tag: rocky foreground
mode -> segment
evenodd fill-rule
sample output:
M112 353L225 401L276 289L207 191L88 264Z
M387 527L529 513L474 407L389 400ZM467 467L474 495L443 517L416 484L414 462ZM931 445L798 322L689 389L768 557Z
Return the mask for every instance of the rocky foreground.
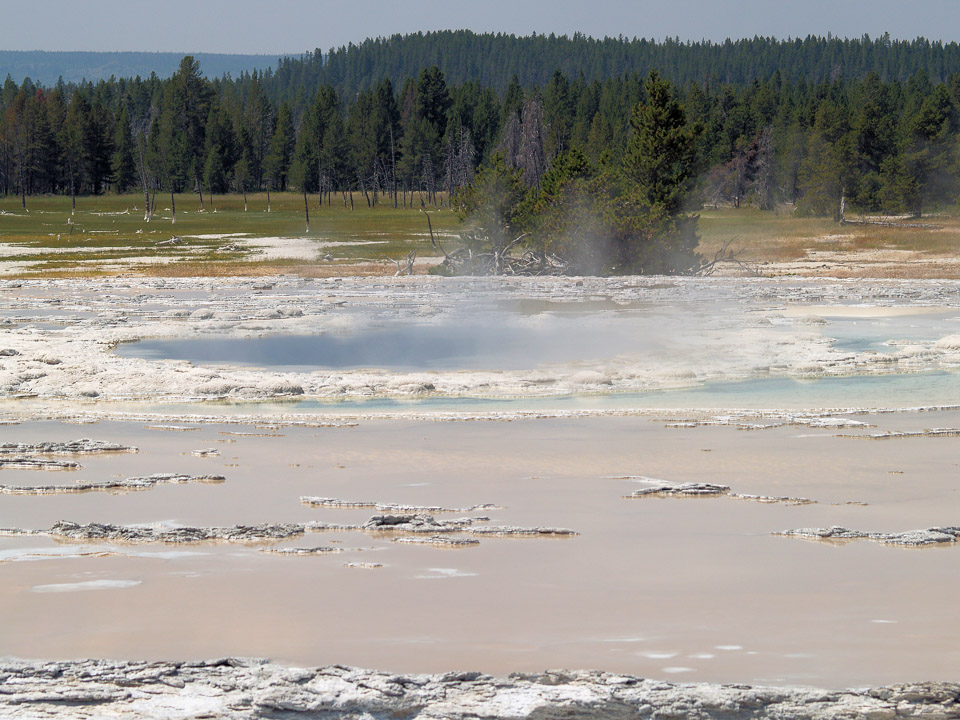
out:
M676 684L596 671L553 671L496 678L478 673L448 673L441 675L395 675L340 666L306 669L290 668L253 660L226 659L199 663L151 663L94 661L0 664L0 718L167 718L338 718L364 720L392 718L446 719L519 718L543 720L589 718L666 718L715 719L764 718L790 719L863 718L960 718L960 683L923 683L843 691L700 684Z

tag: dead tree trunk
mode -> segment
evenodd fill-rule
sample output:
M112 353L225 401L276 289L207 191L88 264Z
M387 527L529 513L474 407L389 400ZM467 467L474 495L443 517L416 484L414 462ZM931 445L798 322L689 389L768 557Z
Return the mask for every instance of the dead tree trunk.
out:
M303 195L305 212L306 226L306 233L309 234L310 232L310 222L308 201L306 187L304 184L303 189Z
M438 251L442 253L445 258L449 258L449 256L442 246L435 238L429 213L425 213L427 218L429 232L432 246L435 252Z
M143 192L145 200L144 221L149 222L152 217L151 207L152 208L149 190L146 179L145 177L141 179Z
M410 251L404 261L387 258L384 260L395 263L397 267L397 272L395 273L395 277L405 274L410 275L414 275L414 268L417 252L415 249Z
M176 212L174 192L172 186L170 192L171 202L172 220L172 224L176 224Z
M371 202L370 197L366 189L365 184L359 170L358 171L357 176L361 191L364 195L369 207L371 207ZM351 206L352 208L352 201Z
M392 167L391 171L392 177L393 205L394 209L398 208L397 195L396 164L396 158L393 128L391 122L390 129L391 157Z

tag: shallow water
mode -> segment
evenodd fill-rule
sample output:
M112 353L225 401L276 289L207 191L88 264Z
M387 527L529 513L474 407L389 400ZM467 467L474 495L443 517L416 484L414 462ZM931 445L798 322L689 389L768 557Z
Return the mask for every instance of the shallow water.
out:
M582 412L621 412L655 410L711 410L719 412L737 409L758 410L874 409L903 409L960 404L960 371L933 371L877 375L856 375L799 379L784 377L763 377L740 381L712 382L698 386L636 393L612 393L510 398L424 396L404 397L378 397L340 400L287 398L260 402L213 400L200 403L115 403L116 410L134 413L166 413L174 415L212 414L225 416L270 413L292 413L336 419L370 415L441 414L461 415L534 412L551 413Z
M734 408L759 409L856 408L860 407L899 408L960 403L960 372L938 372L879 375L857 375L803 379L765 377L741 381L707 383L702 386L636 393L618 393L537 398L498 399L488 398L429 398L400 400L388 398L346 401L324 401L308 400L290 403L287 407L292 412L354 411L359 412L394 411L468 411L555 410L618 410L634 408L677 409L697 408L723 410ZM250 409L256 406L239 404L236 409Z
M103 422L88 426L43 422L0 427L0 441L70 440L82 436L138 445L138 455L77 456L84 468L71 474L2 469L0 483L69 482L165 472L225 474L221 485L169 485L138 492L0 497L0 526L44 528L57 521L179 524L213 526L270 522L364 522L375 510L312 509L298 503L301 495L458 507L491 502L506 509L484 511L493 524L570 526L583 534L565 540L480 537L481 545L458 550L398 545L383 537L354 532L323 532L279 543L287 547L336 546L342 554L290 558L258 552L262 545L207 543L184 545L55 542L43 537L0 537L0 645L6 654L23 657L203 658L228 654L262 656L298 664L345 663L401 671L476 669L497 673L558 667L594 667L668 679L840 686L954 678L960 670L957 547L906 550L864 541L836 545L770 536L776 529L837 524L864 530L894 531L957 523L957 437L877 441L836 437L833 431L788 427L749 433L726 427L670 428L645 418L602 417L486 423L367 421L357 427L256 429L248 426L199 425L191 432L164 431L133 423ZM638 477L726 483L737 492L812 497L816 505L769 505L731 499L623 499L643 484ZM842 431L847 434L960 426L960 411L858 416L878 428ZM218 447L220 457L196 457L190 451ZM383 564L379 569L348 568L347 562Z
M617 355L662 351L656 346L663 333L660 313L648 314L585 310L575 313L505 313L457 318L437 324L396 320L389 322L375 321L372 325L358 330L314 335L272 335L244 338L212 337L166 340L144 340L119 346L117 353L124 357L185 360L195 363L240 365L286 371L376 368L396 371L443 370L521 370L540 366L594 361ZM702 332L714 319L692 316L688 319L705 325L696 332Z
M900 316L840 316L828 317L828 325L821 330L825 336L832 338L834 347L859 352L870 350L878 352L890 352L896 348L890 341L903 342L933 341L960 330L960 314L955 310L940 311Z

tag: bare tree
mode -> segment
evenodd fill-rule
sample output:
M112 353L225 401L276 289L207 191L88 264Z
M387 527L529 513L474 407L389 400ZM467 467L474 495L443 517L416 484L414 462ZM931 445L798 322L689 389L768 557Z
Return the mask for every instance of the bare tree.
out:
M131 115L130 124L135 146L135 162L137 175L144 197L144 222L151 222L155 209L155 195L158 183L156 179L159 168L151 167L150 140L158 113L158 108L152 104L148 110L140 117Z
M515 113L511 113L504 127L501 140L497 148L502 153L505 162L508 167L514 168L518 167L518 157L520 152L520 148L522 133L522 128L520 120Z
M448 133L448 140L445 147L444 164L444 172L446 183L446 189L449 193L468 184L473 179L474 166L476 151L467 128L461 125L458 131Z
M529 97L525 102L522 112L522 130L517 161L517 166L524 171L524 181L530 186L539 187L542 176L546 169L546 158L543 141L544 137L543 112L542 104L537 98Z
M306 185L305 183L301 183L302 190L303 194L305 213L306 225L306 233L309 234L310 232L310 222L308 201L307 194Z
M760 209L768 210L773 207L774 176L775 170L773 132L772 127L766 127L760 133L755 141L756 153L754 159L754 189Z
M392 169L391 167L392 181L393 207L397 209L397 186L396 163L396 153L394 139L393 125L391 122L389 125L390 140L391 156Z

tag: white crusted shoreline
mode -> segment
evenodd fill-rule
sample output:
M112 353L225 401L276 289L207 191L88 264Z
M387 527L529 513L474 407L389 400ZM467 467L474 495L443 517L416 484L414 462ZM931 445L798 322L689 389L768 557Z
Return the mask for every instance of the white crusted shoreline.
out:
M554 671L497 678L477 672L452 672L441 675L399 675L341 666L296 669L253 660L223 659L206 662L160 663L93 661L0 664L0 717L27 720L106 718L129 720L140 718L243 720L258 718L303 718L355 720L386 718L419 718L423 720L478 720L486 718L540 720L691 718L733 720L820 720L843 718L947 720L960 717L960 685L953 683L922 683L840 691L703 684L677 684L597 671Z

